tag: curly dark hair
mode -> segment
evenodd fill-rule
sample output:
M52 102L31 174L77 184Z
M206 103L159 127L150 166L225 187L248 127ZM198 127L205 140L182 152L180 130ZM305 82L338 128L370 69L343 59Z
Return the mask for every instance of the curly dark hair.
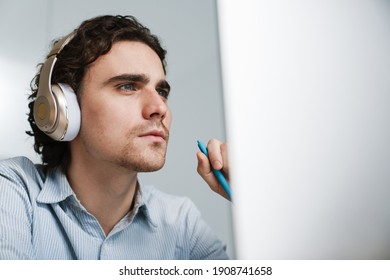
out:
M166 73L166 64L165 60L166 50L162 48L159 39L154 35L133 16L111 16L107 15L97 17L84 21L75 31L75 35L59 54L52 74L51 83L66 83L74 90L77 96L80 89L83 78L90 64L103 55L109 52L113 44L120 41L136 41L144 43L154 50L162 62L164 73ZM30 100L28 118L32 131L26 131L27 135L34 136L34 150L41 155L43 165L48 168L60 167L66 172L70 162L69 142L62 142L53 140L39 129L34 121L33 112L34 102L38 92L40 72L43 64L38 64L39 70L36 76L32 80L30 85L32 93L29 97Z

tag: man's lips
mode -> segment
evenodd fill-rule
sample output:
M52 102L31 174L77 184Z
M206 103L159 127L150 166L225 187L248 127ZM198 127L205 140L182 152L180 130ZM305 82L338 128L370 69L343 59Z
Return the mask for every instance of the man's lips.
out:
M160 138L164 140L166 139L166 136L164 131L160 130L153 130L151 131L150 131L140 135L140 137L153 137Z

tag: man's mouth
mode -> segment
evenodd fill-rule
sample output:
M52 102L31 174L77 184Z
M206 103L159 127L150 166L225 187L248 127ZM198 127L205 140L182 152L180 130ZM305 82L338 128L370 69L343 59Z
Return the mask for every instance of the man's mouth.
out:
M161 142L166 140L166 135L164 131L162 130L152 130L150 131L142 134L138 137L146 138L144 139L149 139L156 142Z

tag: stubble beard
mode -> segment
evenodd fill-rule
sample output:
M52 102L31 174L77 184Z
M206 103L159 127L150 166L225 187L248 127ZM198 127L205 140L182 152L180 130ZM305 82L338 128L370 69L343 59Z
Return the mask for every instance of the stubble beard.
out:
M134 130L127 135L127 139L131 140L124 146L118 159L117 164L123 168L134 171L139 172L153 172L161 169L164 165L166 158L167 147L169 139L169 130L162 124L156 127L159 129L163 129L165 134L165 141L161 143L153 142L147 145L142 147L138 146L135 140L139 138L139 135L151 129L139 128Z

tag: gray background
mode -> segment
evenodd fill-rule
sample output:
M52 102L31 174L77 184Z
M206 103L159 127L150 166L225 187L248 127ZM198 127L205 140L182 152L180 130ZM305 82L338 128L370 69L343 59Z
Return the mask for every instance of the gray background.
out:
M196 140L201 139L205 141L211 138L225 139L223 103L218 43L216 8L215 1L203 0L199 1L181 0L150 1L140 0L135 1L117 0L105 1L101 0L81 1L47 1L43 0L25 1L0 0L0 94L1 98L0 109L0 159L20 155L26 156L35 162L41 161L32 149L33 141L24 132L30 129L26 118L30 82L36 71L36 65L43 61L52 40L69 32L78 26L85 19L104 14L129 14L135 16L162 40L162 44L168 51L168 80L172 86L172 90L169 102L173 113L173 121L166 165L162 170L153 174L142 174L143 181L152 184L169 193L188 196L196 203L206 221L227 246L228 254L234 259L233 234L231 224L231 204L212 192L196 173Z

